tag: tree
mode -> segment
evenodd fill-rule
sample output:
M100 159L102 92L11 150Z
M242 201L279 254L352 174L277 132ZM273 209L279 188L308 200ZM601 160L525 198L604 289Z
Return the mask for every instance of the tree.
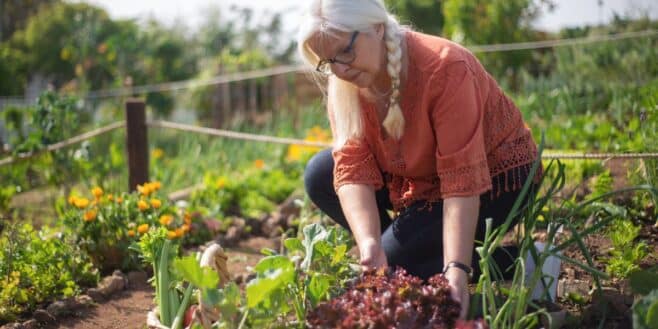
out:
M448 38L465 45L511 43L535 40L537 34L531 29L531 24L546 4L551 9L552 3L546 0L444 0L443 11L445 19L444 33ZM516 51L481 54L479 57L487 69L496 76L507 78L506 82L514 90L518 90L518 76L520 68L532 59L531 51Z
M0 42L9 40L15 31L23 29L31 16L38 12L39 8L44 5L54 4L60 2L60 0L0 0Z
M32 73L39 73L49 78L56 87L60 87L71 82L75 82L75 86L70 88L77 90L86 90L103 86L105 81L111 79L109 70L101 64L97 55L107 30L113 23L106 12L99 8L83 3L58 3L51 6L43 7L29 20L24 33L20 33L15 36L16 41L24 45L27 56L28 69Z
M438 35L441 33L444 21L442 9L442 1L438 0L386 0L385 2L388 8L399 17L402 24L407 24L412 26L416 29L423 32L431 34Z

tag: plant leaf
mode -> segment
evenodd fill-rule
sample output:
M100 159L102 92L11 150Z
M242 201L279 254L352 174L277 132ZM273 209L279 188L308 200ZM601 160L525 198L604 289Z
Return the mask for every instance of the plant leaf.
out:
M174 268L177 274L183 278L183 279L200 288L211 289L216 288L219 281L218 275L212 268L206 267L201 267L194 256L185 256L187 257L179 258L174 260Z

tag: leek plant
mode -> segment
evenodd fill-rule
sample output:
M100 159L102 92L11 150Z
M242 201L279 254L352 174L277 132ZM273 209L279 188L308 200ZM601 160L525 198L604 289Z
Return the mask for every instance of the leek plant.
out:
M485 240L476 249L481 258L480 265L482 272L478 282L476 298L482 298L471 303L474 307L481 307L481 312L491 329L516 329L538 327L540 316L545 316L550 326L551 318L545 307L540 306L533 298L533 288L541 284L545 289L539 301L552 299L547 288L551 286L553 278L542 272L543 265L549 257L556 257L564 262L569 263L586 271L593 277L596 289L601 293L601 278L607 278L607 274L597 269L588 249L583 241L585 237L602 229L614 219L610 216L587 228L581 230L574 223L574 218L585 211L593 211L597 208L605 208L605 203L598 202L619 193L646 191L652 194L655 198L658 194L656 187L648 185L643 185L602 194L573 205L568 202L561 204L555 218L547 218L546 244L543 251L539 251L535 248L533 235L539 228L540 216L544 217L542 209L552 200L565 184L565 166L558 161L552 161L546 166L545 173L556 173L547 183L548 174L543 176L539 185L545 187L541 197L532 190L532 179L539 168L541 159L533 164L530 174L503 225L494 229L491 220L487 218ZM492 255L495 249L499 247L514 218L519 218L519 222L521 234L517 239L520 255L515 261L514 275L510 287L504 290L498 282L502 282L502 270L494 263ZM578 247L587 262L583 263L563 255L560 252L574 245ZM570 232L570 237L556 244L554 239L561 229ZM535 269L527 274L525 256L529 254L535 265ZM540 159L544 146L544 139L542 135L539 151ZM601 326L605 321L605 312L602 312ZM523 206L524 199L529 201ZM471 309L471 314L478 310Z

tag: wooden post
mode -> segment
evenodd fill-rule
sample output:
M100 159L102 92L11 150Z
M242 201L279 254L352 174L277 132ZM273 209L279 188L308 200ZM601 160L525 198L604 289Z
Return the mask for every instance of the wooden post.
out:
M143 100L137 99L128 99L125 106L126 112L126 146L128 158L129 180L129 191L135 191L137 186L148 181L149 153L148 148L145 104Z

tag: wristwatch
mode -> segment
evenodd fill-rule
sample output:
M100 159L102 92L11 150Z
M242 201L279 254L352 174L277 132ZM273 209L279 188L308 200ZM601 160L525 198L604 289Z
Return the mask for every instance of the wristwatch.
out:
M467 274L469 279L472 279L473 275L473 271L472 267L469 266L460 262L455 261L451 261L446 264L443 269L443 273L445 274L449 268L454 267L459 269L463 271Z

